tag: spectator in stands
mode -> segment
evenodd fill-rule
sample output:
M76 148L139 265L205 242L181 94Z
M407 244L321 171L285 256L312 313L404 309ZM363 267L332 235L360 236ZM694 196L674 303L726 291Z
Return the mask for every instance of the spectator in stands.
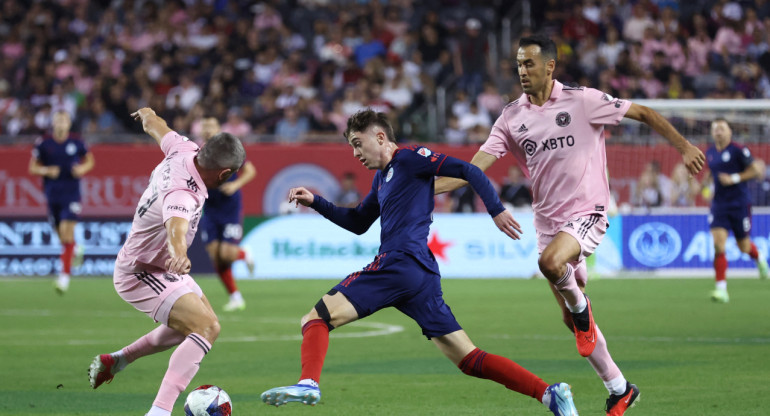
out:
M671 179L671 195L670 197L671 205L677 207L690 207L695 205L695 198L699 191L699 187L696 180L690 175L683 163L677 163L672 170Z
M642 207L646 208L659 207L663 205L663 193L656 177L650 170L644 170L641 174L636 184L634 195L632 200L632 204L637 207Z
M456 72L460 77L458 81L460 87L466 90L471 97L475 97L480 92L484 78L487 74L488 62L488 47L486 35L482 33L482 24L480 20L475 18L468 18L464 24L465 29L464 33L460 38L454 51L454 65Z
M610 26L606 32L606 40L600 43L598 52L600 57L603 58L605 64L609 67L614 67L618 59L619 55L626 47L625 43L619 39L619 32L614 26Z
M640 3L636 3L633 7L632 12L632 16L627 20L625 22L623 30L623 37L628 42L641 42L643 38L645 31L648 27L654 27L655 23L650 17L648 12L645 8L644 4Z
M303 115L301 115L296 107L287 107L284 111L284 117L277 123L275 132L276 138L279 142L288 143L295 143L302 142L310 129L308 118Z
M355 208L361 200L361 195L357 188L355 183L356 177L353 172L344 172L341 183L341 189L334 202L337 206L349 208Z
M530 207L533 201L529 181L525 178L518 165L513 164L508 167L508 174L504 179L503 184L500 190L499 195L502 202L517 208L526 207Z
M481 109L475 101L472 101L467 112L463 113L459 117L458 125L461 130L471 131L478 126L485 128L490 128L492 124L492 121L489 115L485 110Z
M221 127L221 131L235 136L241 138L248 136L251 132L251 127L243 118L241 109L237 107L229 109L226 122Z
M468 140L468 132L465 130L459 128L458 119L457 115L452 114L448 115L447 125L444 131L444 138L446 143L453 146L458 146L466 144Z

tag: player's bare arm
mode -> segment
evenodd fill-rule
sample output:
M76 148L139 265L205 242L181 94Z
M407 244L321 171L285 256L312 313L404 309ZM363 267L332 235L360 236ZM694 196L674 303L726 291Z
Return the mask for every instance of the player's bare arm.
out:
M238 179L228 182L226 182L219 187L220 191L222 191L225 195L229 196L233 194L255 178L257 174L256 169L252 163L247 160L239 171Z
M441 177L436 180L434 186L436 195L454 190L465 186L469 183L462 179L446 177ZM470 163L478 167L483 171L485 171L491 166L492 166L497 159L495 156L482 151L478 151L471 160Z
M165 265L167 270L172 273L183 274L189 273L191 266L191 262L187 256L187 249L186 236L188 229L189 223L187 219L176 217L172 217L164 224L167 231L167 245L170 255Z
M28 171L31 175L47 177L51 179L57 179L60 173L60 168L57 166L45 166L37 159L33 157L30 161Z
M314 194L305 188L303 187L297 187L295 188L291 188L289 192L289 203L294 202L296 207L300 204L307 207L311 205L315 198Z
M145 107L131 114L134 119L142 122L144 131L156 140L156 142L160 145L162 138L168 133L172 131L168 126L165 120L160 117L150 108Z
M81 162L73 166L71 171L74 178L81 178L87 173L92 170L95 165L95 160L93 155L91 152L87 152Z
M683 161L690 174L695 175L705 166L706 162L705 155L696 147L687 140L661 115L656 111L648 107L633 103L624 117L633 119L644 123L650 126L658 133L665 137L682 155Z

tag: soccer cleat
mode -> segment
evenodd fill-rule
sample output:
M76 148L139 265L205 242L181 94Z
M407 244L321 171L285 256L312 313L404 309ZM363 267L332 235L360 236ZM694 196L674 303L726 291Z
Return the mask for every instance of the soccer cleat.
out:
M589 357L594 350L596 345L596 328L592 312L591 303L587 295L585 295L587 305L584 311L579 313L572 313L574 331L576 338L576 343L579 354L584 357ZM585 327L585 330L580 329Z
M242 298L240 299L232 299L225 305L224 305L223 309L225 312L229 312L240 311L245 310L245 302Z
M59 275L57 279L54 282L54 288L56 292L60 295L63 295L68 289L70 281L69 277L65 275Z
M711 292L711 297L712 301L720 303L728 303L729 301L729 297L728 293L726 289L715 289L715 290Z
M636 385L627 382L626 391L620 395L611 394L606 403L606 416L620 416L624 415L627 409L635 405L640 394L639 390Z
M262 401L267 404L276 406L280 406L290 402L299 402L308 405L314 406L321 400L321 393L318 387L301 384L297 384L292 386L279 387L268 390L261 394Z
M573 396L569 385L565 383L556 383L547 388L550 394L551 400L549 406L549 410L553 412L554 415L559 416L578 416L578 413L573 401Z
M255 269L255 262L249 250L245 249L243 249L245 255L244 259L243 259L247 267L249 274L249 276L253 276Z
M113 367L117 362L111 354L103 354L95 357L89 368L88 375L89 373L89 381L92 388L95 389L105 382L109 384L113 380L114 376L117 371L113 371Z
M767 260L763 257L761 256L757 261L757 266L759 271L759 275L761 280L766 280L768 277L768 273L769 273Z
M84 247L81 245L76 245L75 247L74 254L71 265L73 268L77 268L83 264L84 256Z

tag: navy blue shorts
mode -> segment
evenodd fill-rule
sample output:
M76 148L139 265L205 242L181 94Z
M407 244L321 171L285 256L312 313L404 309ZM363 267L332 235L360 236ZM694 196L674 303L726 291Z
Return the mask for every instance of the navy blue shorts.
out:
M242 238L243 230L239 213L232 215L228 215L216 214L212 212L205 212L199 224L199 231L204 245L214 241L226 242L237 245Z
M712 209L709 219L710 228L723 228L733 232L735 239L739 240L749 236L751 229L751 209L749 204L743 206L726 209L722 208L716 209Z
M339 292L343 293L355 308L360 318L364 318L383 308L394 307L417 322L425 336L429 338L442 336L462 329L452 313L450 307L444 302L439 275L425 268L411 255L397 251L391 251L376 256L374 261L365 267L362 271L354 272L333 288Z
M60 223L65 220L78 221L78 215L82 210L82 206L79 201L50 201L49 199L48 203L49 221L57 230Z

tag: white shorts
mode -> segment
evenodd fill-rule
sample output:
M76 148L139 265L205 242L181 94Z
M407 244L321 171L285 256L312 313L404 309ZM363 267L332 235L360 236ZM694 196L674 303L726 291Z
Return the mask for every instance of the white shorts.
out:
M203 292L194 280L189 274L180 275L173 273L158 271L149 272L143 271L133 273L122 271L116 265L113 278L115 288L120 297L140 311L146 314L156 321L168 325L169 314L175 302L182 296L188 293L194 293L200 297L203 296Z
M565 223L557 232L563 232L568 234L575 238L581 247L581 251L579 255L578 262L582 261L593 253L601 242L605 234L609 224L604 216L597 214L590 214L585 216L572 218ZM537 231L538 254L541 254L550 243L555 238L556 234L551 235L542 233Z

